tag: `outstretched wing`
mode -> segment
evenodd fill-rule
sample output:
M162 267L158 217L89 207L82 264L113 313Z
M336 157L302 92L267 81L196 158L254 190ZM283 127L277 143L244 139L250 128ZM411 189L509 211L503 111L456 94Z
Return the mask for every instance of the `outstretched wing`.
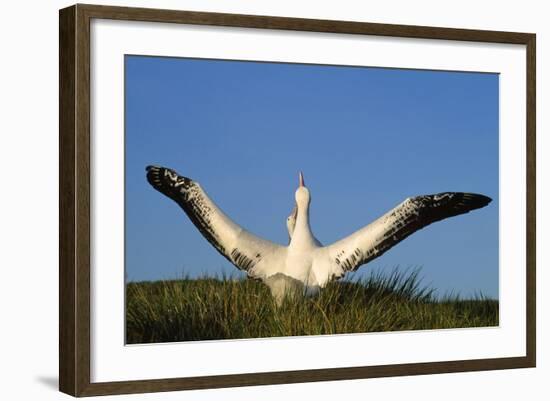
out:
M415 232L432 223L454 216L466 213L485 206L491 202L491 198L483 195L468 193L449 192L431 195L426 195L409 198L387 213L370 224L347 237L327 247L330 260L332 277L338 278L350 271L354 271L360 266L380 256L389 249Z
M200 232L215 248L221 254L239 269L246 271L251 275L258 272L252 269L268 256L283 249L282 246L260 238L250 233L231 220L228 216L224 214L208 196L198 183L186 177L180 176L173 170L164 167L148 166L146 169L148 182L157 190L173 200L182 208Z

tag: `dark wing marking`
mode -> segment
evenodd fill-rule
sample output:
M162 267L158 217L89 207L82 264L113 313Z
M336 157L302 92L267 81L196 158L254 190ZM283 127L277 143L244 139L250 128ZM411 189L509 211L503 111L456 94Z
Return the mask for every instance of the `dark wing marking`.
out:
M239 269L247 271L251 274L252 269L266 256L281 249L281 246L253 235L235 223L219 209L203 190L198 183L189 178L181 176L173 170L164 167L148 166L146 169L148 182L157 190L176 202L184 211L195 226L208 242L213 245L215 249Z
M448 192L431 195L426 195L409 198L393 209L372 223L349 236L327 247L333 264L333 276L336 278L340 277L348 271L354 271L360 266L380 256L392 247L415 232L435 222L481 208L491 203L491 198L483 195L470 193Z

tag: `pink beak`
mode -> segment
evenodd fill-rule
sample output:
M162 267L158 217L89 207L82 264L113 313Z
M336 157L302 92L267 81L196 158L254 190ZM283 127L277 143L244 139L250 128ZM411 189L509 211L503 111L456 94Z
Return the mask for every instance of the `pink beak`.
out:
M301 187L305 186L304 180L302 172L300 172L299 175L299 186Z

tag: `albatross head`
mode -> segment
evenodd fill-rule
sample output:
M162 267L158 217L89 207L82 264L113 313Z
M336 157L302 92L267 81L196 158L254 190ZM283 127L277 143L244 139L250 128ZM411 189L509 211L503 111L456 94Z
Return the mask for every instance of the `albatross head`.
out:
M310 200L310 196L309 191L305 185L303 175L300 171L299 178L299 186L295 194L296 203L291 213L288 217L286 222L289 237L291 240L295 229L298 214L298 210L307 210Z
M295 194L296 205L298 210L305 209L309 206L310 200L310 194L308 189L305 185L303 175L300 171L299 178L299 186Z

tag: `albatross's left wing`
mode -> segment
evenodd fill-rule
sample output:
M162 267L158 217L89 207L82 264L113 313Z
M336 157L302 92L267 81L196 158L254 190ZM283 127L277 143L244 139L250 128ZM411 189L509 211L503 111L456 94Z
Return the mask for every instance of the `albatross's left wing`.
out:
M282 246L255 236L234 222L212 201L197 182L189 178L181 176L171 169L162 167L147 166L147 180L157 190L173 200L182 208L196 227L215 249L238 268L245 271L252 277L261 277L263 273L260 262L267 257L272 256L284 249Z
M486 206L491 202L491 198L486 196L472 193L448 192L439 194L418 196L409 198L372 223L341 240L334 243L326 248L330 259L330 274L335 278L339 278L347 272L355 270L362 265L380 256L389 249L415 232L432 223Z

